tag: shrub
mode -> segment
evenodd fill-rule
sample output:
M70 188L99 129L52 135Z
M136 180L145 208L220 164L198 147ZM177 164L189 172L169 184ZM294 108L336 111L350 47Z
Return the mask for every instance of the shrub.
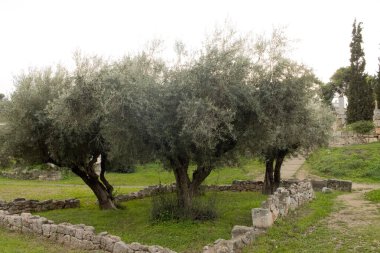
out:
M374 121L358 121L353 123L349 125L348 124L348 129L358 134L362 135L369 134L374 130L375 126L373 122Z
M216 196L202 196L196 197L193 201L191 210L184 209L178 206L178 199L176 193L166 193L162 192L152 197L152 202L151 219L154 221L164 221L175 220L188 219L201 221L208 220L212 220L217 218L216 203Z

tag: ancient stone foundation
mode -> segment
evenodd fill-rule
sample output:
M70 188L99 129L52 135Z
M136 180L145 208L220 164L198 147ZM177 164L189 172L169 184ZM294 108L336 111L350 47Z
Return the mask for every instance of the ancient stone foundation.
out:
M101 250L105 252L118 253L175 253L174 251L158 246L148 246L137 243L126 244L117 236L110 235L106 232L102 232L96 235L94 227L81 224L77 225L73 225L69 223L54 224L54 222L43 217L33 215L29 213L15 214L10 214L6 211L0 210L0 226L19 232L33 234L51 240L60 244L74 249L91 250Z
M350 181L334 179L330 179L326 180L312 180L311 182L314 190L317 191L323 191L321 190L325 187L335 190L349 192L351 192L352 188L352 182Z
M8 213L13 214L17 214L29 212L38 212L50 210L61 209L72 208L76 208L80 206L80 201L76 199L58 200L48 200L44 201L32 200L27 200L23 198L18 198L10 202L0 201L0 210L8 211Z

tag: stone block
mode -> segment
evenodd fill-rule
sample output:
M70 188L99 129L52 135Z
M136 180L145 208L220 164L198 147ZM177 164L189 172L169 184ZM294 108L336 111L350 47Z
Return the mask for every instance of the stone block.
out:
M45 237L49 237L50 235L51 225L49 224L43 224L42 227L42 233L43 231L42 235Z
M80 228L76 228L75 231L75 238L78 238L76 239L82 240L83 238L84 233L84 229Z
M327 181L325 180L311 180L312 187L314 191L321 191L323 187L327 187Z
M352 188L352 182L350 181L334 179L329 179L328 178L326 187L330 188L334 190L344 191L349 192L351 192Z
M243 226L235 225L232 230L231 232L232 238L235 238L243 235L254 230L254 228L252 227Z
M272 215L269 209L259 208L253 208L252 211L252 217L253 227L262 228L268 228L272 226L273 224L273 220Z
M130 249L131 250L127 244L123 242L120 241L120 242L115 243L113 250L113 253L129 253Z

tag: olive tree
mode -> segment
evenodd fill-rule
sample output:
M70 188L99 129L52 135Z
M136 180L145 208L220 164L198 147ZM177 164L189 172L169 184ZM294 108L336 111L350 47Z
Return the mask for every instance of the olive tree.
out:
M50 124L47 113L45 109L50 102L59 96L60 93L70 85L70 79L68 71L63 68L58 66L54 72L52 68L40 70L31 70L30 72L19 75L15 80L16 89L12 94L9 101L4 104L4 118L7 123L6 132L7 137L6 142L2 145L6 145L9 153L16 157L22 158L30 162L51 162L48 149L45 142L50 132Z
M105 176L108 151L108 143L101 133L102 125L104 118L104 98L107 91L104 86L102 77L106 75L107 71L107 65L100 59L95 57L89 58L78 55L76 58L77 66L72 76L72 84L59 95L46 109L51 126L49 135L46 140L46 144L50 155L55 164L69 168L86 183L93 192L97 198L101 209L112 209L116 208L113 200L113 188L107 180ZM99 174L95 170L95 165L99 157L101 160Z
M98 58L86 58L77 56L77 69L72 73L59 66L54 72L50 68L43 70L34 70L29 73L20 75L16 80L16 89L6 107L7 133L7 143L3 145L8 149L6 153L33 163L44 163L49 162L60 166L69 168L87 184L98 198L99 206L103 209L115 208L112 193L113 188L105 178L105 174L108 148L107 142L101 133L104 112L103 108L106 91L102 82L102 78L107 71L107 66ZM101 169L99 176L95 171L95 163L101 156Z
M266 168L264 182L263 193L270 194L279 186L281 178L281 166L286 156L309 150L327 143L331 121L330 112L322 105L313 88L315 88L316 80L312 72L302 65L296 63L287 58L284 54L286 45L285 39L279 33L274 33L272 39L265 42L269 45L262 47L261 55L261 59L265 59L258 63L258 78L255 84L257 88L255 95L255 99L257 102L257 110L259 126L256 125L256 132L261 134L254 139L252 150L264 159Z
M163 82L155 90L156 95L152 99L150 105L154 113L152 117L144 122L156 157L161 160L166 168L172 170L175 176L179 206L187 210L191 210L193 198L198 194L200 186L222 158L237 150L239 144L250 137L245 135L255 117L253 106L252 87L248 85L250 73L251 63L246 51L245 41L230 34L217 33L214 37L209 41L199 55L186 62L170 68L163 77ZM189 164L195 164L195 169L191 172L189 168Z

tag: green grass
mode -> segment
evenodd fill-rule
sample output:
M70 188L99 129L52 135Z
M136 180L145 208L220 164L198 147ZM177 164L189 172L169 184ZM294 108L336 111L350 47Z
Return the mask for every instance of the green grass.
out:
M148 163L150 164L141 165L136 167L136 172L132 173L107 173L106 176L110 183L116 186L135 186L139 187L143 186L156 185L160 183L167 184L173 183L175 180L173 173L164 169L160 163ZM233 180L253 180L259 175L264 173L264 165L255 159L240 159L240 166L218 168L212 171L204 183L209 184L231 184ZM66 173L64 179L59 181L59 184L79 185L83 184L82 180L78 177L71 173ZM51 181L46 181L45 184L57 184L57 182ZM195 169L195 167L191 165L189 174L191 174L191 170ZM0 182L1 184L1 177Z
M380 143L371 143L369 144L353 145L349 146L332 148L327 148L321 149L313 153L307 160L307 164L312 173L324 177L346 179L359 182L380 182Z
M54 184L50 182L34 180L18 180L2 178L0 176L0 200L10 201L16 198L22 197L28 199L44 200L51 199L61 199L76 198L80 200L83 207L93 206L96 201L95 195L92 192L89 187L83 184L74 185L64 184L57 182ZM134 187L116 187L117 194L124 194L140 190L142 188Z
M330 235L329 231L326 228L320 221L327 217L335 209L334 202L335 198L341 193L334 192L336 193L328 194L317 193L316 199L292 213L284 219L278 220L272 228L270 228L267 234L259 236L257 240L253 242L253 244L243 250L245 252L288 252L333 252L329 244L326 240Z
M376 189L378 190L373 190L369 192L365 193L365 199L366 199L373 202L378 203L380 203L380 189Z
M212 221L198 222L188 220L160 222L154 222L150 220L151 198L126 202L122 210L101 211L94 205L75 209L57 210L46 212L39 214L58 222L69 222L73 224L77 224L82 223L94 226L97 232L106 231L112 234L120 236L125 242L132 242L136 241L145 244L156 244L167 247L180 252L199 252L203 247L219 238L230 238L230 233L233 226L237 224L244 225L251 225L251 209L259 206L266 197L258 193L250 192L220 192L216 193L208 193L208 195L216 195L218 218Z
M97 232L106 231L119 236L127 242L135 241L147 244L156 244L171 248L180 252L199 252L203 247L219 238L229 238L232 227L237 224L244 225L251 225L251 208L258 207L265 197L258 193L246 192L241 193L231 192L208 193L217 196L218 217L215 221L195 222L187 220L157 223L150 221L151 198L136 200L124 203L124 209L109 211L100 211L97 206L95 197L89 188L77 176L69 175L62 180L56 181L21 180L9 179L0 177L0 199L8 201L18 197L41 200L52 199L78 198L81 202L81 207L77 209L58 210L41 213L39 214L53 220L57 223L62 222L69 222L75 224L83 223L88 225L92 225L96 228ZM162 169L161 165L157 163L151 163L137 168L137 172L130 174L110 173L106 176L114 186L118 194L140 190L143 186L174 182L174 177L172 173ZM205 182L208 184L228 184L235 180L253 179L263 171L263 166L255 160L242 160L241 166L232 168L221 168L214 171Z
M45 252L54 253L84 253L88 251L69 250L67 247L60 246L55 243L49 241L35 236L22 234L5 230L2 228L0 228L0 252L3 253L47 253Z

